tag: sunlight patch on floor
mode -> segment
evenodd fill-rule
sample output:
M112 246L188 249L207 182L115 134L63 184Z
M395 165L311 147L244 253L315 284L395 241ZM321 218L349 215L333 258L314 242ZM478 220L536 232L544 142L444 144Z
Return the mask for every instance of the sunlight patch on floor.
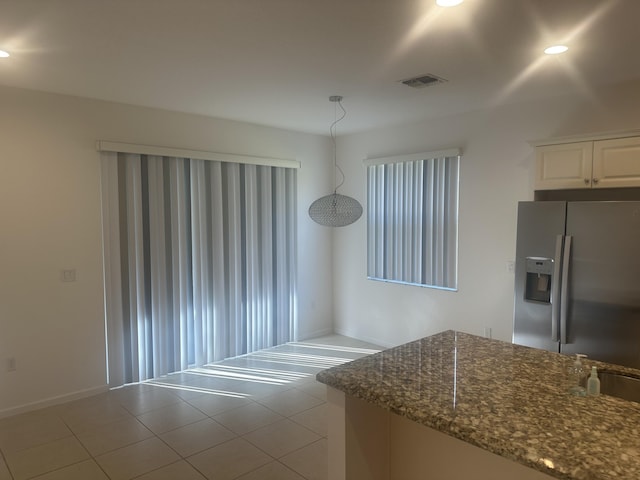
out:
M142 383L155 387L236 398L247 398L253 395L249 393L236 391L236 388L228 388L231 381L238 382L238 386L253 384L261 384L267 386L282 386L312 378L319 371L346 363L356 359L380 351L375 349L306 342L290 342L285 344L198 367L189 369ZM212 385L207 387L208 379ZM199 385L188 385L193 382Z
M211 389L210 388L198 387L167 383L161 382L157 380L150 380L142 383L154 387L176 390L206 394L237 398L246 398L250 396L249 394Z
M291 346L307 348L320 349L335 351L339 351L351 353L356 353L360 355L367 355L377 353L381 350L377 349L374 349L355 347L338 346L332 345L321 344L302 342L290 342L285 345L291 345Z
M217 378L252 382L268 384L275 384L279 385L286 384L304 377L305 376L293 376L280 373L271 372L267 373L261 369L235 367L235 371L230 371L227 366L214 364L192 369L185 372L187 374L197 374Z

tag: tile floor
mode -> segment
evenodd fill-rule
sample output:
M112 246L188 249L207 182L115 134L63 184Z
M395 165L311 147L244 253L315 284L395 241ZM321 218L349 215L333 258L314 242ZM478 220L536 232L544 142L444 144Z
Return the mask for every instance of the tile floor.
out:
M337 335L332 335L304 342L295 342L154 380L113 390L103 394L0 420L0 480L106 480L140 479L145 480L327 480L327 458L325 386L315 381L315 374L320 370L378 351L376 346Z

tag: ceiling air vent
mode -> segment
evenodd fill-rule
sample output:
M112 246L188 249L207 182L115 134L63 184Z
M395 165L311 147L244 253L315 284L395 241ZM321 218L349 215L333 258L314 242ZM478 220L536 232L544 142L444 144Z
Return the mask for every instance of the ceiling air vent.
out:
M401 83L413 88L423 88L440 83L448 81L444 79L431 74L426 74L420 76L407 79L401 81Z

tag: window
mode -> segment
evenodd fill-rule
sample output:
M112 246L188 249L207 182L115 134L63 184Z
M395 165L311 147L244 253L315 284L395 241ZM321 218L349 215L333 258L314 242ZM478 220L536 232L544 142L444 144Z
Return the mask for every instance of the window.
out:
M453 290L457 290L458 197L460 152L456 150L448 151L366 160L368 192L367 234L368 238L368 278L373 279Z

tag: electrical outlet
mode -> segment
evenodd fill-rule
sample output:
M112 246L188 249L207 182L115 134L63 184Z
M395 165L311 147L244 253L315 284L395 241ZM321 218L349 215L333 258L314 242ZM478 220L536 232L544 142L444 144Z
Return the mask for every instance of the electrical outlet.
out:
M61 271L61 281L64 282L75 282L76 280L76 270L74 269L65 269Z
M507 272L512 273L516 272L515 271L515 261L511 260L509 260L508 262L507 260L506 266Z
M492 337L492 331L491 327L484 327L484 337L487 338L491 339Z
M7 372L17 371L16 361L15 357L9 357L11 358L7 358L6 364L7 368Z

